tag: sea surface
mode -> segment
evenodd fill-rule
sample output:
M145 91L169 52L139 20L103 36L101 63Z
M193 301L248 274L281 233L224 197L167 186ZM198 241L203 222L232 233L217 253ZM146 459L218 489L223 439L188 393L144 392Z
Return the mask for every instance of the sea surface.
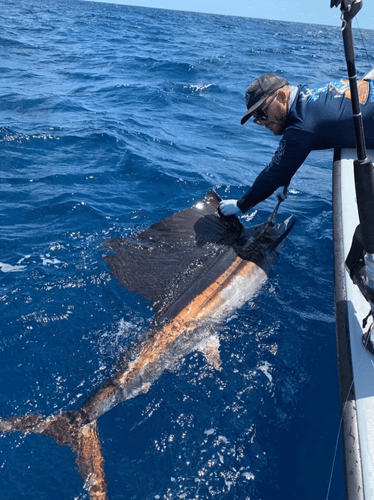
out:
M108 375L121 352L143 335L154 314L148 302L117 284L105 264L103 243L110 237L126 237L202 199L212 186L224 198L240 197L270 160L279 140L266 130L248 122L243 128L239 121L245 111L244 92L251 80L265 72L278 72L293 84L318 82L347 75L340 28L64 0L1 0L0 68L0 417L37 413L48 415L79 406ZM208 366L200 353L192 353L173 371L164 373L147 393L119 405L98 420L110 499L334 500L344 499L344 473L339 428L340 416L335 336L333 285L331 151L312 153L292 181L289 197L280 209L279 219L295 214L298 220L266 285L256 297L227 320L220 331L222 368L218 373ZM70 448L57 445L50 437L17 434L0 435L0 500L88 499ZM355 31L358 74L366 73L373 55L374 31ZM276 202L271 197L241 219L247 225L267 219Z

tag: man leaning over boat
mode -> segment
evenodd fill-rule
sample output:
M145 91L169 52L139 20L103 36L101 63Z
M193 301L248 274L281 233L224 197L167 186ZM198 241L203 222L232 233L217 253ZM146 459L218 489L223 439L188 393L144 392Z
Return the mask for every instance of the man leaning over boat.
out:
M275 192L279 198L284 199L287 193L287 189L293 176L306 159L311 151L338 148L355 148L350 89L348 80L343 79L309 85L292 86L282 76L274 74L264 74L253 81L246 91L245 98L247 111L240 122L244 124L253 116L255 124L266 127L277 136L281 136L278 148L267 167L260 173L249 190L240 200L232 199L222 201L219 208L224 215L231 215L240 212L244 213L266 199ZM374 80L360 80L358 84L366 141L369 147L374 147Z

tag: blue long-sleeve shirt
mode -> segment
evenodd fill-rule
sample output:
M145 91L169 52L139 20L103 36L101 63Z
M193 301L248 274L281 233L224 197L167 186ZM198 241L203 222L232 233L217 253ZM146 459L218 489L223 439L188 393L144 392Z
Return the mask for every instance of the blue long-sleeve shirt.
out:
M243 213L267 198L277 189L282 186L288 187L293 176L312 150L320 150L341 147L354 147L354 130L349 85L347 81L339 80L315 85L300 85L297 89L294 99L290 107L285 131L277 149L270 163L259 175L250 189L238 202L238 206ZM359 92L367 147L374 147L374 81L359 81Z

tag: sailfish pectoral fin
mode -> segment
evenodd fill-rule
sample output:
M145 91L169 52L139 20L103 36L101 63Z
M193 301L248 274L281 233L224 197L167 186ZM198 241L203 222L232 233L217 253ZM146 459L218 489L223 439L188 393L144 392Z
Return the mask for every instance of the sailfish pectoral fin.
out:
M90 500L107 500L107 487L104 469L104 459L102 455L100 440L97 427L97 422L95 421L80 427L76 437L76 441L72 447L75 454L80 473L84 481L84 487L88 493Z
M219 350L220 344L219 339L217 335L211 335L211 336L199 343L196 349L204 355L205 359L210 366L215 369L219 371L221 370L222 361L221 360Z

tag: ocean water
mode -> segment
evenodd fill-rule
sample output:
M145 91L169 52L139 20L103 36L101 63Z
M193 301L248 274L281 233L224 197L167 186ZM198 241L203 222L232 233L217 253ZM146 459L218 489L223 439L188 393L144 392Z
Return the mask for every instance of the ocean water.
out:
M110 237L126 237L175 212L193 205L213 186L222 197L240 197L271 158L278 140L253 122L241 127L240 119L245 110L243 93L252 79L264 72L279 72L293 84L314 82L347 75L339 28L63 0L2 0L0 44L0 190L1 194L0 225L0 416L7 417L37 412L47 415L79 406L108 375L119 354L144 332L153 316L149 303L115 283L103 259L103 242ZM331 177L332 151L312 153L293 180L289 197L280 209L280 219L294 213L298 220L262 293L226 321L220 332L222 371L214 372L198 353L191 353L174 371L163 374L147 393L117 406L98 420L110 499L336 500L345 498L341 444L338 440L340 413L334 324ZM87 499L72 451L45 436L13 434L0 436L0 499ZM374 42L373 31L356 32L358 73L367 72ZM271 197L242 219L246 224L258 223L267 217L276 202Z

